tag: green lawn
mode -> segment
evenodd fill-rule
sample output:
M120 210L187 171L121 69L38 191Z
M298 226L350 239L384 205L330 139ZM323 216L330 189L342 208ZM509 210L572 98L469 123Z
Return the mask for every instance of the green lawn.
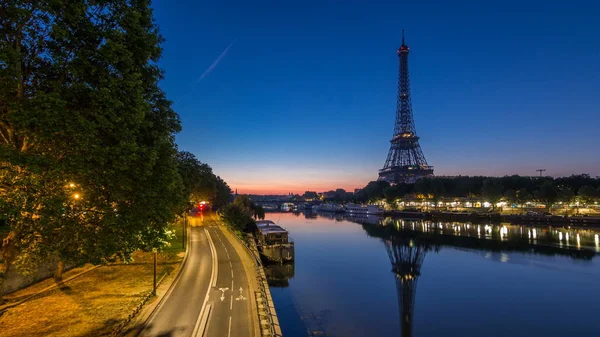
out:
M0 337L35 336L95 336L108 334L131 313L133 309L152 288L154 253L140 251L133 254L134 263L120 263L102 266L68 282L58 289L52 290L20 305L6 310L0 317ZM184 256L182 241L183 221L171 225L176 234L170 241L170 246L158 253L158 278L168 274L167 283L172 280ZM54 283L52 278L10 294L18 299ZM67 274L73 273L77 270L67 271Z

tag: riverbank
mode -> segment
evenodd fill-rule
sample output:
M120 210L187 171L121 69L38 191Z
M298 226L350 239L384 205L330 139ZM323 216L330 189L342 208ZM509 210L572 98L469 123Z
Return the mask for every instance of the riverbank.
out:
M483 213L473 212L432 211L430 212L423 212L421 218L428 220L459 221L500 223L503 222L518 224L547 224L564 225L584 227L600 227L600 216L566 216L535 213L525 214L503 214L487 212ZM407 212L398 212L391 215L397 215L401 217ZM414 213L416 216L418 213Z
M90 265L68 271L64 276L65 281L54 288L39 294L38 292L55 284L54 279L47 279L5 296L9 303L35 295L24 302L0 312L0 337L23 336L90 336L109 335L132 314L134 309L147 298L153 289L153 254L146 252L136 252L133 263L103 265L92 269ZM171 282L180 266L185 251L181 238L183 223L174 226L176 233L168 248L158 254L157 277L162 280L162 286L159 290L159 297L163 287ZM69 281L69 276L88 270L90 270Z

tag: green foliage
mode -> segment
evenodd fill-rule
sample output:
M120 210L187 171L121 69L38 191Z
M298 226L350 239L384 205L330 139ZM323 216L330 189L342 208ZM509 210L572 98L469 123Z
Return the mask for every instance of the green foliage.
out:
M265 218L265 209L261 206L255 206L254 211L254 215L255 219L264 220Z
M580 188L577 193L579 197L584 204L590 204L594 202L600 198L600 194L599 192L600 190L596 190L593 186L587 185L585 185Z
M491 203L494 209L497 203L501 198L503 194L503 186L498 179L484 179L481 195L485 198Z
M544 181L542 185L535 191L534 196L536 199L550 207L558 200L559 196L559 192L557 187L550 181Z
M449 177L436 177L419 179L413 184L397 184L390 186L386 183L380 182L371 182L361 190L354 194L354 200L361 202L366 202L384 199L389 203L401 198L415 198L419 195L436 202L440 199L457 198L484 199L494 205L502 199L512 204L523 204L527 202L536 201L550 206L558 201L570 202L576 197L581 201L588 204L596 202L600 199L600 178L590 178L589 175L581 174L563 178L514 176L496 177L467 176ZM573 191L578 191L575 197Z
M384 190L391 185L384 181L371 181L362 189L357 193L356 193L354 197L356 201L363 202L369 202L381 199L384 197Z
M120 257L127 260L134 250L162 246L169 238L167 225L182 208L184 202L181 178L178 173L174 134L180 130L179 120L158 84L163 75L157 64L161 54L161 39L148 1L92 1L14 1L3 3L0 24L0 212L6 215L10 233L1 248L2 258L9 264L13 262L24 271L31 270L41 258L52 255L65 261L98 263Z
M236 206L237 205L242 208L249 214L254 214L254 210L255 206L251 199L246 195L240 195L236 196L233 202Z
M222 220L232 227L241 231L247 231L254 222L252 217L252 213L247 210L244 206L238 203L230 203L221 208L220 213Z
M184 185L184 194L186 198L192 206L196 205L202 201L209 201L215 210L228 203L231 196L231 191L228 185L219 177L214 174L210 166L199 161L192 153L181 151L177 157L179 172L182 178Z
M305 199L318 199L319 197L317 193L318 192L312 191L306 191L303 195L302 197Z

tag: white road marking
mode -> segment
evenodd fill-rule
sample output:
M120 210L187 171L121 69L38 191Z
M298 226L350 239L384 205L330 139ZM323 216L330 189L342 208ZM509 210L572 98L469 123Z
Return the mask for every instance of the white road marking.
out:
M231 298L230 303L230 310L232 310L233 299L233 295L231 295L230 298Z
M223 301L225 297L224 296L224 292L228 290L230 288L225 287L227 288L219 288L219 289L222 293L221 298L220 296L221 301Z
M199 316L193 331L192 334L193 337L203 336L205 331L207 327L207 324L211 310L211 306L209 303L206 307L205 311L203 307L203 312Z
M196 337L200 332L200 326L202 325L203 330L206 328L206 322L208 318L210 312L211 306L207 304L209 298L211 287L212 284L216 284L217 275L218 271L217 270L218 267L216 250L212 241L210 234L206 228L205 230L206 235L209 242L212 258L212 267L211 278L208 285L205 298L197 321L193 331L192 336ZM207 319L203 319L204 316ZM204 331L200 333L204 334Z
M231 317L230 315L229 320L229 324L228 337L232 336L231 335L231 320L232 322Z
M236 302L238 300L246 300L246 299L243 295L243 288L241 287L239 288L240 296L236 298Z
M213 274L211 274L211 280L212 288L216 286L217 277L218 273L218 261L216 249L213 242L209 232L205 229L207 235L213 258L212 260L213 264Z

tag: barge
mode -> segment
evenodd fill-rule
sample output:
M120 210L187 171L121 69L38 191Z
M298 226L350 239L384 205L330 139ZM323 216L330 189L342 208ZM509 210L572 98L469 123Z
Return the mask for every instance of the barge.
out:
M286 262L294 260L294 242L290 239L287 231L270 220L261 220L256 221L257 231L256 235L257 247L262 256L269 261L274 262Z

